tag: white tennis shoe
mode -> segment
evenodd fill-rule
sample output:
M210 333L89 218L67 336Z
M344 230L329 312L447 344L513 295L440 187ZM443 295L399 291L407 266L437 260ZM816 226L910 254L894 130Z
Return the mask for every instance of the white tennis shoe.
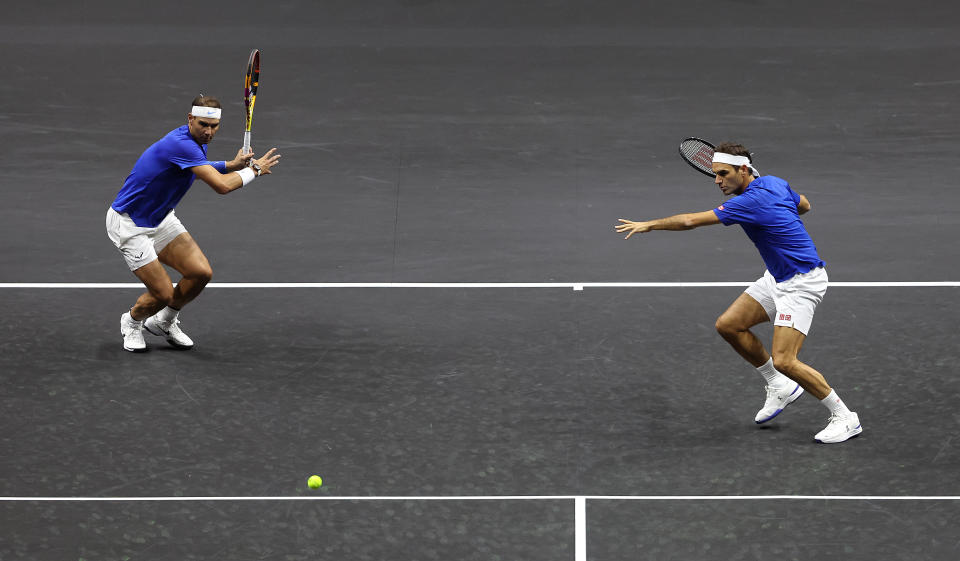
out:
M123 339L124 349L131 352L145 352L147 348L142 332L143 322L133 320L129 312L121 315L120 326L120 331Z
M792 385L783 387L766 386L766 399L763 408L759 410L755 417L755 422L758 424L764 423L771 420L783 411L785 407L800 397L804 391L798 384L791 382Z
M829 422L826 428L816 434L815 440L822 443L838 443L843 442L858 435L862 432L862 427L858 415L854 411L846 415L831 415Z
M153 335L165 337L167 342L173 347L181 349L191 349L194 345L193 341L179 328L178 314L168 321L159 320L156 315L149 317L144 323L144 328Z

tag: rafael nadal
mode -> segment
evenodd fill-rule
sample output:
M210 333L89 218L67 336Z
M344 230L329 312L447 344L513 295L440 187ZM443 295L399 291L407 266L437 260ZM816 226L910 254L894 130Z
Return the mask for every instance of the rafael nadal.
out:
M200 248L175 215L174 208L190 188L195 178L200 178L220 194L227 194L247 185L261 175L269 174L280 158L273 148L259 159L239 151L232 161L208 161L207 144L212 141L219 127L222 109L217 98L201 95L193 100L186 124L175 129L144 151L137 161L106 215L107 234L122 255L128 267L148 289L120 319L120 328L124 349L133 352L147 351L143 330L166 339L171 346L183 349L193 348L194 342L179 328L179 313L183 307L197 297L212 277L211 266ZM183 275L175 287L163 265L167 265Z
M829 424L813 438L822 444L843 442L862 433L862 428L857 413L850 411L821 373L796 358L811 326L815 309L826 292L828 281L824 265L799 216L810 210L810 203L805 197L794 192L786 181L773 176L761 176L753 166L749 152L741 144L723 143L716 147L712 163L716 184L726 196L734 196L711 211L678 215L651 221L633 221L621 219L615 230L630 236L655 230L685 230L716 224L739 224L758 249L767 268L763 276L746 289L717 320L716 327L720 335L763 376L766 382L766 402L754 419L757 424L771 420L806 391L818 399L830 412ZM774 324L772 353L768 353L759 339L750 331L750 327L772 320Z

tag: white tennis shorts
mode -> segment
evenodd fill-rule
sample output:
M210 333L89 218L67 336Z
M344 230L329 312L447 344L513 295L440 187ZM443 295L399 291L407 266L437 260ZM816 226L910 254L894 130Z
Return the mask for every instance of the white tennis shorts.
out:
M777 283L769 271L765 271L764 275L744 291L762 305L775 326L792 327L805 335L809 333L816 307L822 300L828 285L828 275L822 266L805 273L798 274L782 283Z
M157 254L161 251L174 239L181 234L187 231L176 216L174 210L170 211L159 225L154 228L145 228L137 226L127 214L119 214L112 207L107 210L106 221L106 228L108 236L123 256L130 270L134 271L150 263L158 258Z

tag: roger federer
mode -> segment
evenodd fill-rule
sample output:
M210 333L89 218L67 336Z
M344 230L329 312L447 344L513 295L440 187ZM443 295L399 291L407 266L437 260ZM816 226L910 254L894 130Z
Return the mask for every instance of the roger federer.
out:
M164 338L171 346L187 349L195 344L179 327L179 314L182 308L199 294L212 277L212 269L206 257L176 216L174 209L198 176L218 193L226 194L247 185L260 175L269 174L280 158L273 148L258 160L239 151L232 161L208 161L207 144L212 141L219 127L222 111L220 102L215 97L199 96L193 100L186 124L173 130L142 153L107 212L106 219L107 234L122 255L129 269L147 288L130 310L121 316L120 327L124 349L133 353L147 350L142 330ZM175 287L163 265L167 265L183 275Z
M716 184L724 194L732 197L713 210L698 213L682 214L651 221L633 221L621 219L615 230L630 236L652 230L686 230L714 224L739 224L758 249L767 268L763 276L746 289L717 320L716 327L720 335L748 362L757 369L766 381L766 401L754 419L757 424L770 421L805 391L817 398L830 412L828 426L815 435L815 440L824 443L840 443L860 434L862 429L857 413L850 411L821 373L797 359L798 354L811 325L814 312L826 292L828 281L823 261L799 217L811 208L808 199L794 192L785 180L772 176L761 176L753 166L750 154L741 144L723 143L716 147L712 163ZM773 320L774 326L772 353L768 353L761 342L750 330L754 325Z

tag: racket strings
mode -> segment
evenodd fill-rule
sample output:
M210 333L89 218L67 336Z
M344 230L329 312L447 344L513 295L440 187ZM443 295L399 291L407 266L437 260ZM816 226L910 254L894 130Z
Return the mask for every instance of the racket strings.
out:
M257 91L259 85L260 63L260 54L258 48L251 51L248 61L244 87L244 101L246 112L245 132L249 133L252 127L252 120Z
M682 143L680 147L681 156L689 163L699 170L709 175L714 175L712 168L712 161L714 150L710 145L698 140L687 140Z
M254 107L259 84L260 64L260 53L258 49L253 49L250 54L246 70L244 85L245 123L243 151L246 155L252 153L250 142Z

